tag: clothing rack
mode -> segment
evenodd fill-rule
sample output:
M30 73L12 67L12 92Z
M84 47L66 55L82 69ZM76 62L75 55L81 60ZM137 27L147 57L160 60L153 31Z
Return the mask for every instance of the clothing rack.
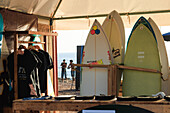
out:
M52 46L53 50L52 48L53 55L53 59L55 62L54 61L53 77L55 78L54 81L54 89L55 95L58 95L58 89L57 85L58 86L57 65L57 48L54 47L57 47L57 38L58 34L56 33L43 32L29 31L6 31L2 33L5 34L13 34L14 36L14 99L18 99L18 83L17 68L17 55L18 47L18 43L29 43L44 44L44 50L47 51L47 46L48 46L46 42L47 42L47 38L48 36L52 36L53 39L52 40L53 45L52 43L53 48ZM44 42L39 42L23 41L19 41L18 39L19 35L24 36L30 36L34 35L43 36Z

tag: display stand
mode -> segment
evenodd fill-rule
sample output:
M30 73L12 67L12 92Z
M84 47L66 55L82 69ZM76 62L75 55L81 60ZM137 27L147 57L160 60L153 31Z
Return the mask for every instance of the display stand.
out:
M53 50L53 58L56 58L57 54L57 49L55 49L56 46L54 48L54 44L55 46L56 44L57 40L56 42L57 38L56 40L58 34L56 33L43 32L29 31L7 31L3 32L4 35L9 33L14 35L14 99L18 99L18 81L16 80L18 80L17 76L18 78L17 73L17 59L18 43L29 43L44 44L44 49L46 52L47 48L46 49L47 45L46 41L47 36L52 36L53 40L53 45L52 43L53 47L52 46ZM18 41L18 39L19 35L26 36L36 35L40 35L43 36L44 40L44 42L38 42L22 41ZM58 88L56 88L58 85L57 86L55 81L54 83L55 89L55 94L57 94L56 92L58 92ZM57 77L57 74L58 73L54 72L55 71L57 70L53 70L53 73L54 75L53 76ZM54 69L57 69L57 62L55 62L54 67Z
M73 64L74 66L83 67L88 67L103 68L107 68L108 70L108 95L120 95L116 93L120 93L115 91L117 91L116 85L117 81L115 80L117 80L116 76L120 73L120 69L124 69L131 70L141 71L155 73L160 73L161 75L163 74L159 71L154 69L141 68L128 66L118 65L117 64L113 65L109 65L95 64Z
M84 109L100 105L110 105L108 104L117 105L128 105L138 107L149 110L156 113L169 113L170 111L170 102L165 100L166 99L162 99L155 101L117 101L116 99L108 100L76 100L72 99L68 100L57 100L53 99L45 100L24 100L18 99L20 100L15 100L13 103L13 112L16 113L20 113L23 111L33 110L34 111L80 111ZM120 69L127 69L134 70L151 72L156 73L160 73L159 71L150 69L140 68L132 67L117 65L107 65L89 64L74 64L74 66L87 67L103 68L107 68L108 70L108 85L109 83L111 87L109 87L108 93L111 94L115 94L116 96L116 76L119 72Z

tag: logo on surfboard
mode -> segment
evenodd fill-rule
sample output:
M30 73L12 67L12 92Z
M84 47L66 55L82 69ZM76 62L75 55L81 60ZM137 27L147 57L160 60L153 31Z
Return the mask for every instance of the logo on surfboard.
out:
M91 33L92 35L97 34L97 35L100 34L100 31L97 26L93 26L93 30L92 28Z
M120 56L120 49L115 49L113 48L112 50L113 58L115 58L119 56Z

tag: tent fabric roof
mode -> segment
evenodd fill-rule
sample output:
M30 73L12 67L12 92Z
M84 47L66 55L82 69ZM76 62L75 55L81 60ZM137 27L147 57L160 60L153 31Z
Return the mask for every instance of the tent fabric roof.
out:
M19 11L46 17L53 17L54 15L55 25L58 26L54 28L59 29L88 29L91 24L95 18L100 19L98 20L102 22L104 19L104 17L112 11L115 10L121 14L125 27L132 27L133 23L135 23L137 19L141 16L151 17L157 24L161 26L164 25L170 25L169 19L170 15L170 1L168 0L1 0L0 5L1 8L7 8L13 10ZM78 19L67 19L71 17L74 18L76 17ZM100 17L95 17L97 15L102 16ZM91 16L94 16L94 18L91 18Z
M3 8L7 8L13 10L22 12L32 14L48 17L50 17L53 13L59 1L60 0L1 0L0 3L0 7Z

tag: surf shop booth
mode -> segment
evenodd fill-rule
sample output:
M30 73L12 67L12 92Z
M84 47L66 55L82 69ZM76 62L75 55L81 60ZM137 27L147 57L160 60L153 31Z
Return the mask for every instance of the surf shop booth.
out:
M74 64L75 66L84 67L85 67L90 70L94 69L96 72L96 68L100 68L100 72L104 67L107 71L108 75L105 75L108 77L107 82L107 89L106 94L108 95L100 95L88 96L84 95L82 96L78 96L62 97L58 96L48 100L15 100L13 104L13 108L14 112L19 112L23 110L48 111L46 110L53 111L76 111L88 113L89 112L105 112L103 113L109 112L114 113L116 112L121 113L126 112L137 113L150 113L154 112L158 113L163 112L169 112L169 103L168 96L164 97L163 93L158 94L155 96L146 96L148 95L142 96L118 96L119 92L119 90L117 86L118 81L117 78L122 69L126 70L133 70L134 72L151 73L155 76L157 74L161 75L162 73L156 69L142 68L137 67L120 65L116 64L105 64L105 65L101 63L101 59L100 61L96 63L92 62L93 63L86 62L89 64ZM143 25L147 25L149 26L149 24L145 18L141 17L142 18L139 18L136 25L134 30L140 30L142 36L146 34L142 32L148 32L149 32L149 36L147 36L147 38L151 36L154 40L152 40L156 42L153 36L155 35L150 35L151 30L143 30L145 29L149 29L150 27L146 27ZM102 30L102 29L97 21L96 19L94 22L96 28L97 25L97 33L90 32L90 38L93 39L97 38L101 36L99 31L103 31ZM86 51L87 46L85 45L84 49L85 48L83 53L87 53L87 49ZM85 60L85 56L90 54L85 54L84 57L83 61ZM107 51L105 51L107 54L107 59L110 54L108 55ZM92 31L94 28L94 26L92 26ZM91 35L95 34L96 33L92 38ZM144 52L140 53L138 54L143 54ZM163 96L161 97L157 96L159 95ZM141 26L143 27L136 27L137 26ZM88 80L87 83L89 83ZM94 41L89 41L92 42ZM81 93L81 88L80 91ZM85 90L88 91L90 90Z
M91 25L93 20L99 17L102 18L100 22L113 10L118 10L123 19L123 23L127 22L125 27L131 27L136 20L141 16L149 16L146 14L151 14L155 18L163 25L167 24L163 17L168 17L169 12L169 6L163 4L169 4L169 1L164 1L164 3L157 3L151 0L149 1L143 1L143 3L139 3L136 1L131 2L131 6L129 2L121 1L115 1L113 5L113 0L108 0L107 6L105 1L81 2L77 0L68 0L70 1L59 0L36 2L33 3L28 1L24 1L30 5L23 5L23 1L15 0L17 1L3 1L2 6L12 9L17 11L13 11L5 9L0 9L2 26L0 39L1 55L2 60L0 66L2 71L0 71L3 76L7 74L8 59L12 52L14 52L12 59L13 65L12 71L14 74L13 80L14 84L14 97L9 96L11 98L17 99L11 103L6 103L11 105L12 104L13 112L18 113L25 111L75 111L77 112L85 109L102 111L104 107L105 108L110 109L114 113L113 109L116 110L124 109L128 107L126 110L132 111L136 108L127 109L130 107L138 107L147 112L154 112L158 113L165 112L170 112L169 100L162 99L150 101L141 101L143 98L130 97L131 101L124 97L123 99L127 101L120 101L122 98L114 98L106 100L103 100L95 98L85 100L78 96L69 98L70 99L62 100L62 98L56 97L55 99L50 97L44 97L44 100L28 100L18 99L17 98L23 96L18 94L18 86L21 82L17 82L17 70L19 63L23 64L17 58L17 52L19 47L20 56L24 54L22 50L28 48L27 46L31 44L30 49L36 44L43 48L44 51L49 53L53 60L54 66L49 72L50 78L54 84L53 84L55 96L57 96L57 77L52 75L57 75L57 64L57 57L55 56L57 52L56 48L57 44L56 39L57 33L49 33L50 30L52 30L49 25L49 20L51 26L52 24L52 20L56 20L53 24L56 24L56 29L62 29L67 30L71 28L76 29L89 29L90 25ZM75 64L75 66L93 68L105 68L108 72L108 95L118 95L117 90L116 84L117 80L116 76L119 74L122 69L141 71L156 73L160 73L159 71L142 68L131 67L127 66L119 65L103 65L81 64ZM35 85L38 83L37 76L33 74L31 79L36 83L29 86L32 87L34 84L37 90L34 89L31 93L36 94L40 93L39 88L40 86ZM2 88L8 87L12 88L12 86L10 87L12 81L7 81L8 78L3 77L1 80L5 85L0 84L1 86L1 94L2 92ZM8 105L3 104L8 101L0 101L3 106L2 110L6 113L8 112ZM20 68L20 72L24 72L30 69ZM29 60L24 60L28 64L30 64L26 66L31 67ZM38 58L35 56L31 57L36 61ZM4 100L8 95L6 95L0 99ZM105 105L107 106L102 106L91 108L99 105ZM27 78L24 77L19 77L23 80ZM151 8L151 4L155 3ZM77 19L77 21L71 20L73 19ZM139 54L143 54L143 52L139 52ZM20 13L25 12L30 14ZM46 20L41 21L42 18ZM35 35L38 36L35 39ZM140 99L137 102L136 99ZM118 7L121 5L123 7ZM21 44L24 46L19 46ZM121 4L124 3L124 6ZM143 30L143 27L140 28ZM20 11L22 12L15 12ZM34 14L36 15L29 15ZM28 51L26 50L29 55Z

